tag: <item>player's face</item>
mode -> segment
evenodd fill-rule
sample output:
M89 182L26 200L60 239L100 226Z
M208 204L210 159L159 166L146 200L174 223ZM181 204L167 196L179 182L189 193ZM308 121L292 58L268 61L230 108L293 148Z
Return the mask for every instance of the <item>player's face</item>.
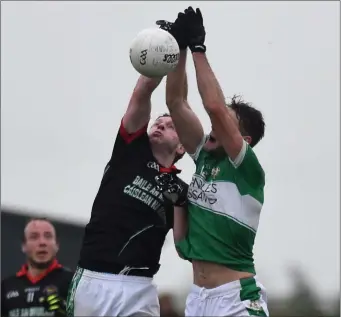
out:
M177 151L180 155L182 153L183 149L181 145L171 117L165 116L157 119L151 127L149 133L149 137L151 142L157 144L162 144L166 146L169 150L171 152Z
M221 148L221 144L220 143L216 138L216 134L213 127L212 126L212 130L209 135L209 138L204 147L206 151L212 151ZM239 126L239 121L236 115L235 111L230 108L228 108L229 113L233 120L236 125Z
M29 262L34 266L38 268L46 268L51 262L55 257L58 250L58 245L56 239L56 235L54 227L48 222L43 220L34 220L29 222L24 231L25 237L25 241L22 247L23 251L26 255Z

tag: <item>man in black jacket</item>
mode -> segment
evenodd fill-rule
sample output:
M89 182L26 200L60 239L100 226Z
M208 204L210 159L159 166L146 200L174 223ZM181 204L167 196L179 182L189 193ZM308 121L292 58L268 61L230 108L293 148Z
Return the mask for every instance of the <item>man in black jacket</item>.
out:
M27 258L27 263L14 275L2 280L1 285L1 316L61 316L65 315L65 304L69 285L72 279L73 273L64 267L57 261L56 257L59 247L54 226L50 221L44 218L36 218L30 220L25 227L23 236L22 249Z

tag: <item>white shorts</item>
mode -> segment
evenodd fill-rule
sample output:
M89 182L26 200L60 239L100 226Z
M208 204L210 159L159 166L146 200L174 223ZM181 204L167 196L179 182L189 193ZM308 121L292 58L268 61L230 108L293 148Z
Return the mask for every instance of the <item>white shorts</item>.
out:
M100 273L87 270L81 268L77 268L70 286L67 301L67 316L156 316L160 316L160 309L157 290L152 283L152 278L122 275L118 275L106 273Z
M212 289L207 289L194 285L192 285L191 291L187 298L186 303L185 316L270 316L267 307L267 299L264 287L257 281L257 277L238 280L228 283Z

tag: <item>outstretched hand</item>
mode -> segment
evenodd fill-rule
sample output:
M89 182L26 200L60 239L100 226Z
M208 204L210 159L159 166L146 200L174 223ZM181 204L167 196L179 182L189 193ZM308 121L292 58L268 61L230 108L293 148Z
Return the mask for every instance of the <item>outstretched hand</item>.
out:
M162 29L168 32L173 35L177 42L181 50L186 49L188 46L192 52L206 52L205 40L206 34L205 28L203 24L203 19L202 14L199 8L195 10L190 6L183 12L178 13L178 16L175 22L171 22L164 20L159 20L155 22Z
M185 14L181 12L180 11L177 18L175 22L171 22L164 20L157 20L156 23L160 28L170 33L176 40L179 46L180 50L186 49L188 45L185 31L186 25Z
M61 315L65 315L66 313L66 307L65 300L60 297L57 293L51 293L53 294L49 294L40 298L39 297L39 302L43 304L46 310L50 312L56 312L60 314Z
M190 6L185 10L186 30L189 49L193 52L206 52L206 46L204 45L205 41L206 34L205 27L204 27L202 14L199 8L195 10Z
M171 174L167 173L163 173L155 177L155 179L157 184L157 190L161 192L163 196L164 201L165 201L175 206L182 206L186 204L187 200L187 192L185 188L178 182L176 177Z

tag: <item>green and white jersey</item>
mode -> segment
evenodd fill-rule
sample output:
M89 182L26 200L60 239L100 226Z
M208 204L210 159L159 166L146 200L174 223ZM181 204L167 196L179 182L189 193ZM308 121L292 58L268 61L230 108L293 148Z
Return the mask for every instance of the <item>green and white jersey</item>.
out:
M189 202L188 213L188 233L185 239L176 244L179 253L186 259L204 260L225 265L234 270L255 273L253 258L253 247L264 197L265 174L252 148L244 141L242 150L233 162L225 153L206 152L203 148L204 141L192 157L196 164L196 171L189 186L188 197Z

